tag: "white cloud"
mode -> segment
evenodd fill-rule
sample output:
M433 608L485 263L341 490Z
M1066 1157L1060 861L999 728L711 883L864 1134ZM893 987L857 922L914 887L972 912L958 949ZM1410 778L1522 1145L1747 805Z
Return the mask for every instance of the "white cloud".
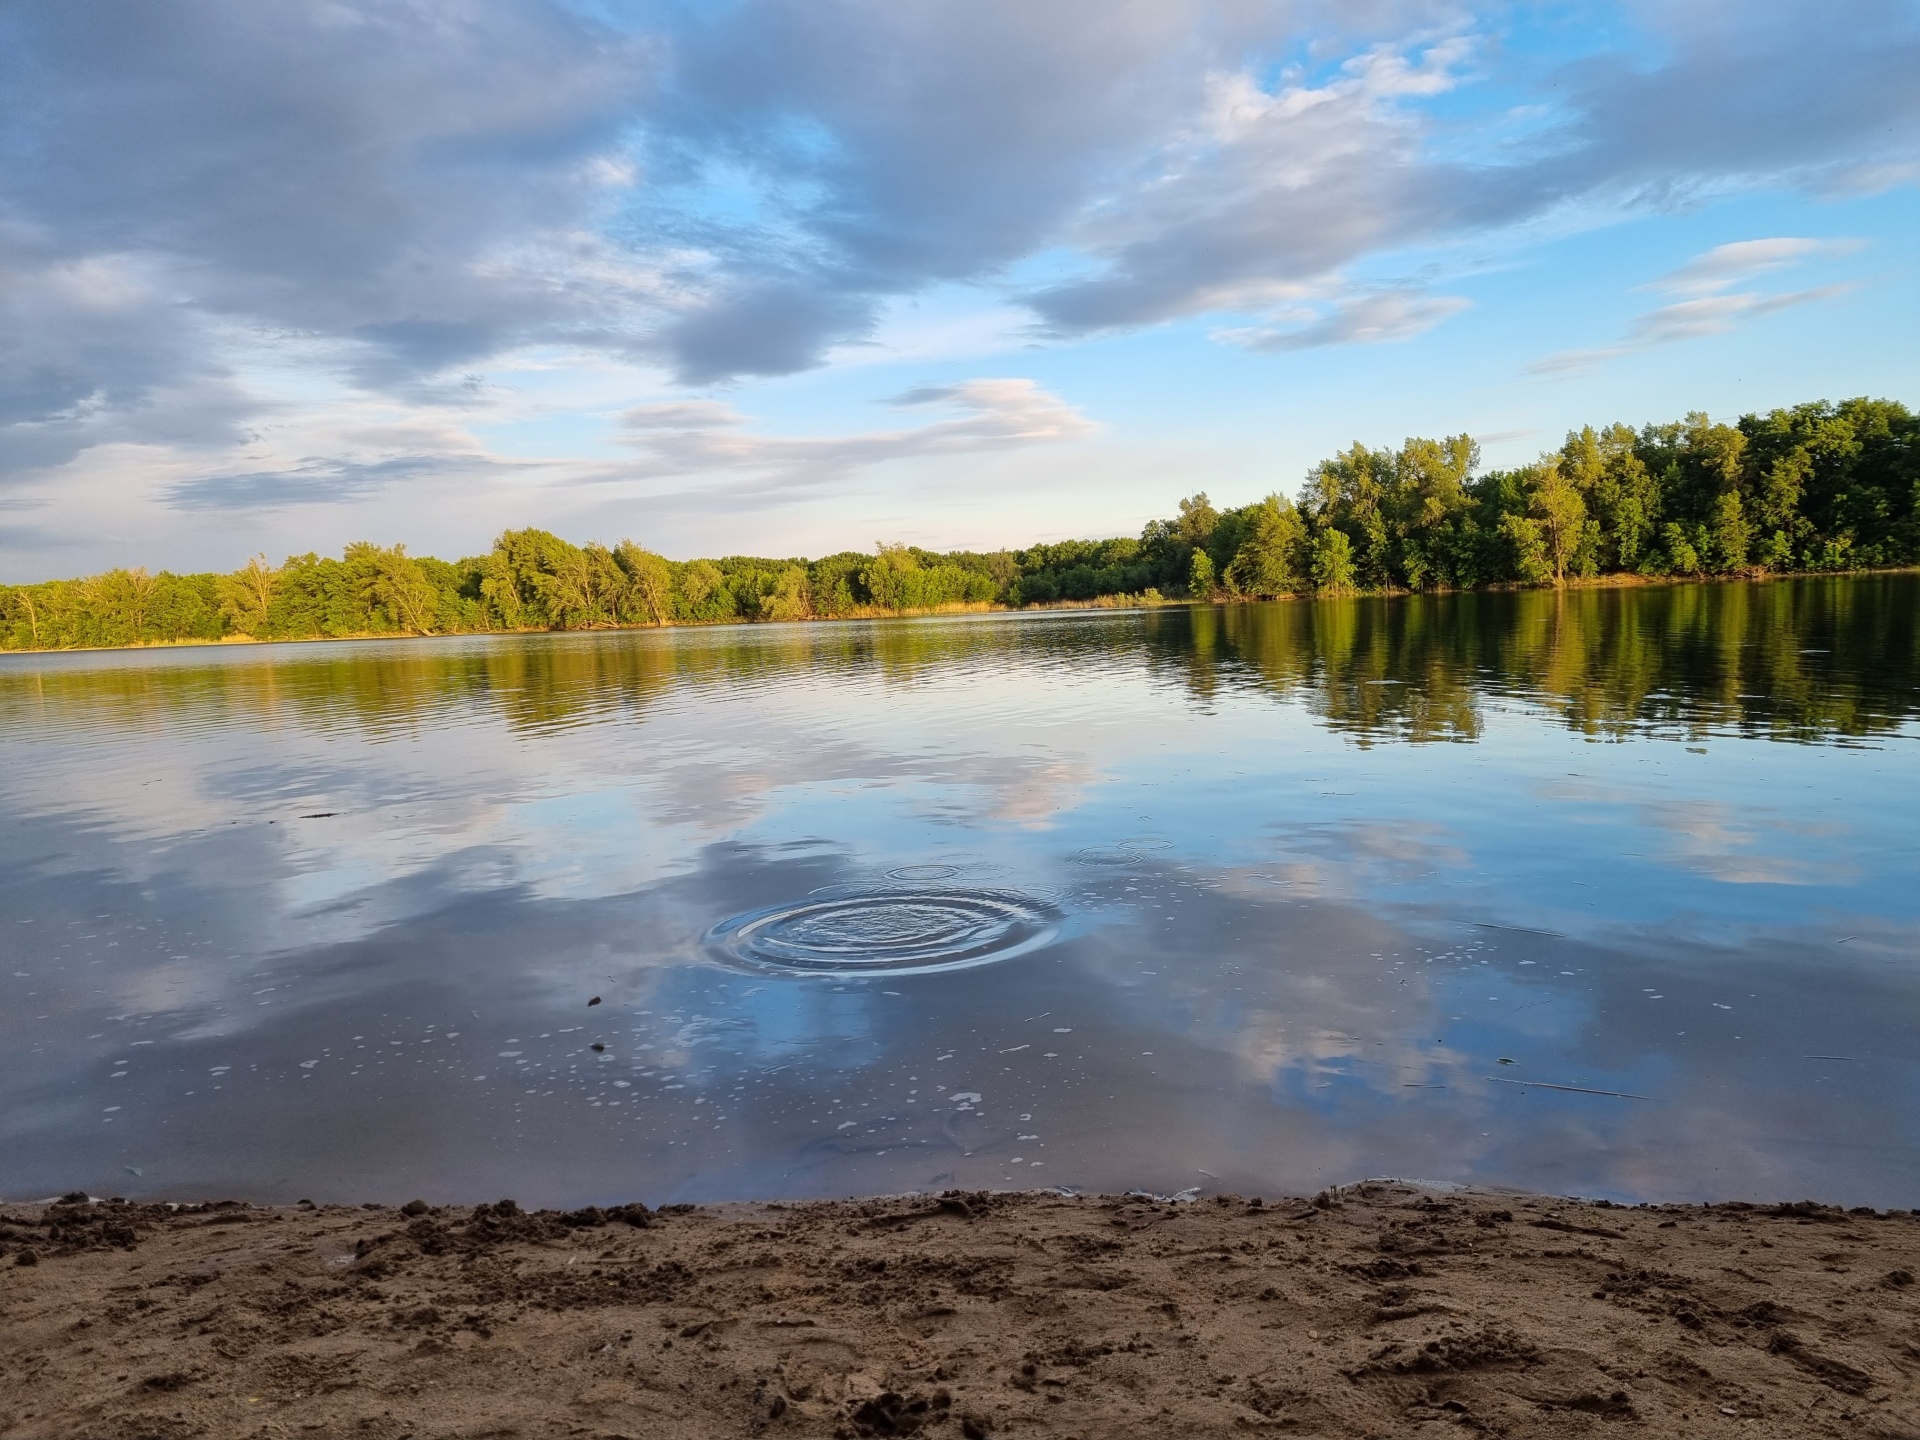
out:
M395 482L444 473L457 468L469 472L490 467L485 459L428 454L392 456L375 460L310 457L290 466L270 470L197 476L174 483L162 491L164 503L173 509L218 511L269 510L299 505L356 503L371 498Z
M1256 351L1280 352L1334 345L1388 343L1412 339L1471 306L1463 297L1431 296L1405 290L1388 290L1341 299L1325 312L1303 308L1280 313L1265 324L1253 327L1226 328L1213 332L1213 338Z
M635 282L615 276L591 220L609 193L622 193L617 150L652 77L653 42L620 37L538 0L473 0L454 11L431 0L266 7L235 0L184 0L167 8L110 0L80 11L33 2L0 8L0 156L0 471L52 466L89 447L133 440L232 445L261 408L235 367L268 336L332 342L329 371L397 392L427 375L468 368L534 336L576 335L629 345L637 336Z
M1244 69L1212 75L1199 117L1175 132L1131 185L1105 198L1076 223L1071 238L1099 264L1094 273L1026 296L1046 325L1068 334L1142 325L1211 311L1264 309L1326 290L1341 267L1364 255L1427 239L1467 220L1511 217L1469 214L1484 201L1469 177L1427 152L1427 128L1406 102L1429 98L1455 85L1470 47L1458 37L1417 52L1367 51L1321 85L1285 84L1269 91Z
M623 427L635 431L700 431L745 424L749 418L724 402L701 400L647 404L628 409L620 417Z
M742 476L726 486L730 494L745 488L763 494L814 489L863 469L911 458L993 452L1091 437L1100 427L1055 395L1026 378L981 378L906 392L887 403L904 409L943 404L961 412L958 416L908 428L816 437L767 436L745 429L749 418L728 405L712 402L640 406L620 417L642 455L639 465L609 468L595 478L605 482L669 476L684 478Z
M1644 288L1677 294L1711 295L1745 279L1783 268L1813 257L1845 255L1863 248L1864 242L1853 238L1815 239L1796 237L1771 237L1718 245Z
M252 0L20 0L0 13L0 484L55 502L48 530L123 514L140 495L250 507L454 491L504 468L445 414L479 411L499 370L534 352L572 357L541 398L582 432L611 402L594 386L619 369L621 396L655 395L660 374L699 384L870 360L1005 354L1043 330L1052 342L1212 315L1224 341L1261 350L1406 339L1462 303L1420 288L1356 291L1354 272L1431 275L1408 261L1577 212L1593 222L1692 199L1782 187L1823 194L1911 182L1920 140L1920 13L1906 0L1856 0L1842 23L1821 3L1637 5L1580 56L1504 47L1504 14L1419 0L731 0L727 5L603 6L548 0L329 0L325 5L261 5ZM881 463L864 455L934 456L1040 443L1088 422L1038 388L1023 401L955 391L956 419L827 443L753 436L751 424L636 424L648 465L706 458L723 473L804 476ZM1836 253L1842 242L1775 237L1712 251L1660 282L1674 305L1645 314L1615 347L1543 360L1551 370L1740 323L1831 290L1765 296L1750 278ZM425 440L337 441L328 427L357 405L412 413ZM590 454L545 455L521 477L605 471ZM916 318L913 302L942 294L966 304Z
M1854 288L1846 284L1836 284L1770 296L1750 293L1711 296L1670 304L1636 318L1630 330L1629 343L1631 349L1676 342L1728 332L1744 322L1808 303L1834 298Z
M1745 323L1788 309L1836 298L1856 288L1852 283L1837 283L1771 295L1754 292L1719 293L1734 283L1816 257L1846 255L1861 248L1861 242L1850 240L1813 240L1791 237L1775 237L1718 245L1641 289L1689 296L1635 316L1622 340L1609 346L1561 351L1534 362L1528 370L1536 374L1561 374L1582 371L1602 362L1654 347L1726 333Z

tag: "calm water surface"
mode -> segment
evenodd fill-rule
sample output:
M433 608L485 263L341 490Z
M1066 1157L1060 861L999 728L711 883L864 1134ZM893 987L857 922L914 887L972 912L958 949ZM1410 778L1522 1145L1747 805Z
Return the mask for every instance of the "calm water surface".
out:
M1850 1204L1920 1205L1920 638L1920 576L831 625L7 658L0 678L0 1194L27 1198L73 1188L138 1197L518 1199L539 1204L827 1195L961 1186L1296 1192L1371 1175L1502 1183L1622 1199L1814 1196Z

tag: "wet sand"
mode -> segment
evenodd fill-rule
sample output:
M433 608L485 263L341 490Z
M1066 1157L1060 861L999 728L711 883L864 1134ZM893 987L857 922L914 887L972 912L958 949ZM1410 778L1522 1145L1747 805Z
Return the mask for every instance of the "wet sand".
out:
M471 1208L158 1206L83 1201L0 1207L0 1437L348 1436L481 1437L1030 1436L1110 1440L1223 1435L1912 1437L1920 1423L1920 1215L1801 1206L1636 1207L1371 1182L1306 1200L1200 1200L963 1193L841 1202L524 1213L508 1202Z

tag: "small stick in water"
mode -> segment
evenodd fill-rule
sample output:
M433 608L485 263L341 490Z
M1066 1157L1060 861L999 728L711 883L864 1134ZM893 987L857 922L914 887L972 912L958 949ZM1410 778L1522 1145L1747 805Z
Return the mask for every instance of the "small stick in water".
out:
M1489 1082L1550 1089L1554 1090L1640 1100L1650 1100L1654 1098L1632 1093L1585 1087L1520 1080L1509 1079L1502 1077L1485 1077Z

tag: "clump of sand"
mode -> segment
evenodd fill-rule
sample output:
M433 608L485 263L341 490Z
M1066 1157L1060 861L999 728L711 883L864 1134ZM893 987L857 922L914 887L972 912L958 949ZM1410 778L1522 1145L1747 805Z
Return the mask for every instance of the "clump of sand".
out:
M1017 1436L1118 1440L1205 1436L1547 1436L1914 1437L1920 1428L1920 1217L1808 1205L1636 1208L1372 1182L1301 1201L953 1193L852 1202L525 1213L511 1202L467 1208L147 1206L73 1198L49 1205L0 1207L0 1437L557 1437L922 1436L945 1440Z

